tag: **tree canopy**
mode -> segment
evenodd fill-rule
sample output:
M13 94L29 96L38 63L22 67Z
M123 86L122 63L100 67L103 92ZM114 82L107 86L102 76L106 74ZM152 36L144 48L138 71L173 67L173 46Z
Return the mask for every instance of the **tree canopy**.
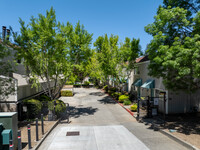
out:
M33 84L33 86L37 86L41 82L46 82L46 87L43 86L44 90L48 87L46 92L51 99L55 99L58 95L63 86L71 74L71 64L69 60L69 51L67 48L67 39L62 28L61 23L56 21L55 9L54 11L52 7L50 10L46 12L46 16L39 14L37 18L31 17L29 25L25 25L25 22L20 19L21 30L20 35L15 35L15 41L20 47L18 50L18 57L24 58L24 64L27 68L29 70L29 74L30 80ZM53 89L51 88L53 83Z
M197 65L199 62L199 28L199 18L200 20L199 12L195 14L196 10L199 6L194 4L195 8L193 11L193 6L192 1L182 1L182 3L173 3L169 0L170 1L164 1L164 7L159 7L153 23L146 26L145 29L146 32L153 36L153 39L150 43L147 48L147 53L150 59L149 74L156 77L162 77L167 88L175 90L185 90L189 92L196 91L199 87L199 73L198 71L199 65ZM193 19L191 13L191 12L196 15ZM192 6L189 5L185 5L186 2L191 4Z

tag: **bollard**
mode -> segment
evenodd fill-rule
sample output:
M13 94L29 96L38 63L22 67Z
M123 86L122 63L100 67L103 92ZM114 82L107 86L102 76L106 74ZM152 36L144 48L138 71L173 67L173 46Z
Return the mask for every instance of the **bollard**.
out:
M9 150L13 150L13 144L11 139L9 142Z
M36 118L36 141L38 141L39 140L38 135L38 118Z
M27 125L28 135L28 148L31 149L31 131L30 124Z
M44 134L44 127L43 118L43 114L41 114L41 122L42 130L42 134Z
M22 150L21 135L21 131L19 130L18 130L18 150Z

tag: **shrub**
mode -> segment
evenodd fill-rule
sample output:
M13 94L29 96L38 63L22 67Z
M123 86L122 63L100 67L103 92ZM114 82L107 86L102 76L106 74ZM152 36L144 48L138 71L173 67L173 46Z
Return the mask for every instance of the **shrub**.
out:
M43 102L44 101L50 101L51 99L51 98L43 94L41 95L40 96L38 99Z
M118 91L117 90L117 88L113 87L111 87L110 90L114 92Z
M38 116L42 108L42 103L38 100L34 99L31 99L23 101L24 105L27 106L27 110L28 116L29 119L33 119Z
M64 112L66 111L66 105L63 101L59 100L56 100L55 112L58 117ZM54 100L48 103L48 109L52 111L54 111Z
M137 111L137 104L134 104L130 106L130 109L135 112Z
M108 94L112 96L114 92L110 90L108 90Z
M124 105L131 105L131 101L129 100L125 100L123 104Z
M122 94L119 92L114 92L114 94L113 92L111 96L118 100L120 95Z
M84 84L81 86L88 87L89 87L90 82L88 81L84 81Z
M88 81L84 81L84 85L89 86L90 82Z
M62 90L61 92L61 96L73 96L73 95L72 91L68 90Z
M125 100L129 100L129 96L124 95L120 95L122 96L119 96L119 102L123 103Z
M67 85L73 85L75 83L71 81L67 81L66 84Z
M107 92L108 92L108 85L107 85L102 88Z

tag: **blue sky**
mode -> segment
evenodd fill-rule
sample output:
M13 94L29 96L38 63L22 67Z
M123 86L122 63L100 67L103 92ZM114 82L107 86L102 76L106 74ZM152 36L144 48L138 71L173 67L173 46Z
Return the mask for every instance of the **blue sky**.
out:
M145 51L146 46L150 41L153 38L144 31L144 26L148 25L148 24L153 22L153 18L156 14L157 8L161 4L163 0L31 0L2 0L0 3L1 7L0 12L0 26L12 26L15 31L20 31L19 17L27 23L28 23L32 15L36 17L40 13L45 14L46 10L53 6L56 12L57 20L65 23L68 21L75 25L80 19L81 24L84 24L85 28L89 33L93 33L93 43L97 37L105 34L106 32L109 36L111 34L118 35L122 42L126 37L133 38L140 38L140 44Z

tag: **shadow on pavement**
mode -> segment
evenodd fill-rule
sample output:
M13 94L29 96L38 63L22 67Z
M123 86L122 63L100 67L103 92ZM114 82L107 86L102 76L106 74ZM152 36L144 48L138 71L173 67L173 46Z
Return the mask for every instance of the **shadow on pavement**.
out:
M70 117L79 118L77 117L84 116L93 115L97 110L98 112L98 108L87 107L83 108L77 108L73 106L71 106L69 107L70 113Z
M98 100L98 101L103 104L116 104L116 103L111 97L107 96L103 98L104 99Z
M98 92L92 92L94 93L90 93L89 95L100 96L106 95L104 94L106 93Z

